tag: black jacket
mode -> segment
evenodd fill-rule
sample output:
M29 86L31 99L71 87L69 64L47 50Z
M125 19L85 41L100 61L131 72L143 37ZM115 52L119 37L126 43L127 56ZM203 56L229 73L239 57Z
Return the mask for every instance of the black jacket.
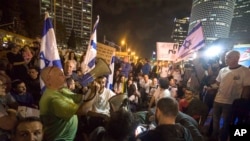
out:
M187 129L178 123L174 124L176 125L161 125L157 126L154 130L150 130L146 132L141 133L143 134L138 135L138 140L143 141L193 141L191 134L188 129Z

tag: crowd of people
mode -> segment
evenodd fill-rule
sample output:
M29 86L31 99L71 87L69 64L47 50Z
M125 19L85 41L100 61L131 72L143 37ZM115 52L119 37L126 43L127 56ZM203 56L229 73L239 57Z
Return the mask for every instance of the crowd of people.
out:
M229 126L245 123L250 125L250 119L249 115L250 111L250 73L249 69L239 64L240 52L231 50L226 53L224 62L220 63L218 59L212 59L204 62L202 56L183 66L169 61L156 61L152 63L149 59L145 58L140 59L136 62L130 62L129 57L125 57L121 60L116 60L112 88L107 87L107 75L96 76L95 80L86 86L82 86L84 73L80 67L81 62L84 58L84 53L79 60L73 51L69 51L63 54L59 52L60 54L63 70L54 66L39 69L39 45L36 41L36 47L30 47L26 45L23 48L13 43L8 45L9 50L5 54L1 56L0 67L0 141L26 141L30 140L45 141L54 141L58 140L73 141L83 140L98 141L102 140L107 141L131 141L135 140L148 141L164 141L171 140L200 141L204 140L218 141L227 141L229 138ZM18 110L20 106L23 106L39 110L39 116L34 116L22 117ZM42 90L40 86L40 77L46 88ZM244 112L239 113L239 109Z

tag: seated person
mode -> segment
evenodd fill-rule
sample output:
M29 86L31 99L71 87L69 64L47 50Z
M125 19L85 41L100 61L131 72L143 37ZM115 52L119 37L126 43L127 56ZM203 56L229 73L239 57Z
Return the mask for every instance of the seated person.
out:
M40 119L36 117L27 117L23 119L20 119L16 124L13 130L12 135L12 140L15 141L43 141L43 127L42 123Z
M180 124L175 122L178 112L178 103L174 98L170 97L163 97L165 98L161 98L157 103L156 108L155 119L157 126L155 129L139 134L137 138L141 141L163 141L167 140L172 141L183 140L188 141L192 141L192 137L190 131L184 127Z
M110 115L110 107L109 102L108 102L111 97L115 96L115 93L111 90L105 87L106 85L107 78L103 76L99 76L101 77L98 77L96 81L100 86L100 90L96 93L98 93L97 98L94 102L92 106L92 108L88 113L88 115L94 112L94 113L103 114L109 117Z
M20 80L14 80L12 83L12 90L10 92L11 94L19 105L20 106L25 106L34 108L38 108L38 105L35 105L35 102L32 95L28 92L27 93L26 84L25 85L24 81Z
M96 127L100 126L104 126L108 120L110 116L110 110L109 99L114 96L116 95L113 91L105 87L107 79L103 76L101 76L96 79L96 82L100 85L100 89L97 93L97 97L93 103L92 107L91 108L88 112L87 114L87 120L85 124L85 127L83 127L84 132L88 134L93 131ZM86 118L86 117L82 117L82 118Z
M158 101L160 99L164 97L170 97L171 95L171 94L168 88L169 88L169 82L167 78L160 78L159 81L159 86L155 91L150 101L149 105L148 109L149 107L149 109L153 107L154 104L155 106Z
M137 125L136 122L136 121L132 113L121 108L117 111L111 113L110 119L105 127L99 127L94 130L91 134L90 137L90 141L126 141L133 136L134 136L135 129Z
M15 102L11 95L7 94L6 91L7 88L6 83L6 78L4 75L0 74L0 139L1 141L5 141L9 140L10 135L11 131L14 127L15 124L17 120L16 116L17 118L16 110L10 108L10 105Z
M175 121L177 123L179 123L190 131L191 135L192 135L193 141L204 141L204 139L201 133L200 133L197 121L195 120L190 116L186 114L179 111Z
M123 75L119 75L119 77L117 81L115 82L114 83L114 92L117 94L122 94L126 93L126 77Z
M234 100L233 104L232 105L233 112L232 110L233 117L232 120L233 124L250 124L250 86L245 86L243 89L241 96L241 98L239 99Z
M198 98L194 97L194 90L193 90L190 88L186 88L185 91L185 97L179 101L179 110L189 115L195 119L197 121L202 123L199 123L203 125L203 123L205 120L206 116L208 113L208 108L206 104L205 104L201 101Z
M128 89L127 87L128 94L128 98L130 102L129 107L131 111L135 112L138 108L139 101L140 95L137 89L136 88L135 83L134 85L133 80L129 79L128 81L127 79L127 85Z
M170 84L169 88L171 95L171 97L177 98L178 95L177 94L178 89L177 82L173 77L168 77L170 83L169 86Z

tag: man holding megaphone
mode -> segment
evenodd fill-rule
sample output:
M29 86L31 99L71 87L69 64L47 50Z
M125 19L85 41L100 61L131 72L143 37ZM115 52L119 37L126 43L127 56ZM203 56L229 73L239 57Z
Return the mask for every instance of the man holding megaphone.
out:
M89 89L86 96L89 100L84 102L82 100L82 94L76 94L72 92L68 89L64 87L65 80L65 76L63 72L57 67L52 66L44 68L41 72L41 77L45 84L46 88L41 98L39 103L40 109L40 115L42 122L44 126L44 134L45 140L51 141L54 140L61 140L70 141L74 140L76 134L78 123L77 115L85 115L91 107L100 88L99 84L94 82Z

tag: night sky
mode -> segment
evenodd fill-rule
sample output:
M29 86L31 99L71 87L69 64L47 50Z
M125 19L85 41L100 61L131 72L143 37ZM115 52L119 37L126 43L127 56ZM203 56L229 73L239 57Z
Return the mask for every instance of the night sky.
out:
M156 50L156 41L165 42L171 42L171 35L173 28L173 22L175 17L182 18L190 15L192 0L93 0L93 24L96 20L98 14L100 18L99 24L97 30L97 41L103 43L104 35L106 36L106 40L114 42L120 45L122 39L125 39L129 48L141 57L147 58L151 58L152 51Z

